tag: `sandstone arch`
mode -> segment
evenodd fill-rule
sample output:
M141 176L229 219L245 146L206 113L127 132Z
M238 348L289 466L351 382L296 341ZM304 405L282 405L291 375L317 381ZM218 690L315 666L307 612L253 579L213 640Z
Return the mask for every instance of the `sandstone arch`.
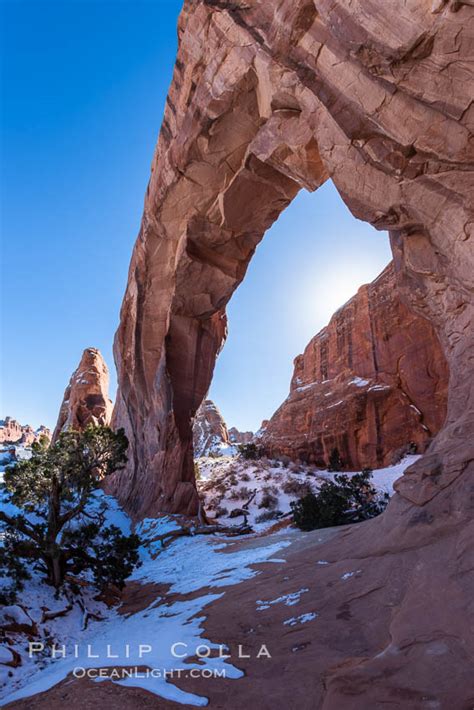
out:
M122 501L137 517L164 510L195 513L190 420L210 386L215 358L226 336L225 306L241 279L262 235L301 188L314 190L330 175L352 214L390 232L400 288L412 308L434 322L452 372L447 423L429 453L398 486L402 496L421 505L452 482L473 458L473 346L471 329L474 255L472 243L472 127L474 112L470 99L467 51L472 44L472 8L465 4L411 0L398 8L372 0L262 3L187 0L179 20L179 50L145 202L143 220L133 256L114 349L120 381L114 421L125 427L131 443L130 464L115 487Z
M125 427L130 440L130 466L113 484L122 502L137 518L163 511L195 512L190 419L207 391L217 353L226 335L225 305L242 278L262 234L302 187L313 191L330 175L353 215L389 230L401 292L411 307L434 323L451 369L447 422L427 453L402 479L385 515L344 532L321 552L326 560L350 560L362 574L356 597L347 586L331 589L332 598L350 622L320 616L318 634L329 643L344 641L345 662L336 668L318 659L317 706L329 710L361 710L370 707L471 707L474 699L472 614L473 558L474 389L473 278L473 87L468 54L474 43L472 0L408 0L400 4L375 0L234 0L186 0L179 22L179 51L145 201L143 221L134 252L114 348L120 382L114 422Z

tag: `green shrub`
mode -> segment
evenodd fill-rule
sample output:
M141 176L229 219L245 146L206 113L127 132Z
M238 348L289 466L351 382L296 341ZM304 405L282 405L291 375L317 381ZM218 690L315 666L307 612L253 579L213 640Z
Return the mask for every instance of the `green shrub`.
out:
M238 447L239 452L242 458L249 460L255 460L260 458L261 453L259 449L255 443L251 442L246 444L239 444Z
M360 473L349 477L343 474L336 475L334 481L327 481L323 482L317 494L311 493L290 504L292 511L294 523L301 529L307 531L322 528L359 522L379 515L387 506L389 498L388 494L379 494L370 482L372 475L371 469L366 469Z

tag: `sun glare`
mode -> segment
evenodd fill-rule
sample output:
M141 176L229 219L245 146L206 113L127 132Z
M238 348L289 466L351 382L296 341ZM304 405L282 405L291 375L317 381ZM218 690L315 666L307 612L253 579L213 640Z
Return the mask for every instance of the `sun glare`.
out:
M345 271L341 271L329 276L322 281L319 286L320 296L320 307L324 312L324 314L329 316L350 299L357 291L360 286L364 281L364 277L358 273Z
M327 323L335 312L354 296L362 285L370 282L380 273L380 269L371 264L363 264L357 263L352 266L348 265L333 266L330 273L324 274L319 278L315 284L309 301L312 305L313 316L323 325Z

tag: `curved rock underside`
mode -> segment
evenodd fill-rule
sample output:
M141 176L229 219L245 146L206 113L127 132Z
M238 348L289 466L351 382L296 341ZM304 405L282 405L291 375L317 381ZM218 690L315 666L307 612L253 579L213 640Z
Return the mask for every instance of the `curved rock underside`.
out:
M109 425L111 420L113 407L108 395L109 385L109 372L106 364L99 350L94 348L88 348L84 351L77 369L73 373L65 391L52 441L54 443L62 432L72 429L80 431L86 428L89 424L98 425Z
M451 371L446 422L426 453L398 482L397 492L384 515L351 531L338 546L338 555L357 555L367 571L357 597L373 600L384 613L373 615L369 604L355 627L344 620L359 609L347 586L332 587L333 602L340 600L340 621L332 627L348 650L345 662L323 668L323 710L376 707L471 707L474 696L472 661L474 655L472 590L474 586L473 509L474 437L473 230L473 88L472 84L473 8L470 1L410 0L400 4L373 0L303 0L257 1L189 0L179 20L179 51L145 201L143 221L133 255L115 348L120 383L114 422L125 427L130 443L129 467L114 481L119 498L136 517L161 511L197 512L197 498L193 478L191 419L208 390L216 357L226 335L225 308L264 233L301 188L315 190L330 176L353 215L390 232L399 292L410 308L433 323ZM328 630L321 616L320 633ZM382 559L383 577L376 576Z
M432 436L438 433L445 419L448 381L447 365L438 340L430 323L408 309L398 296L394 268L391 262L372 283L363 286L331 319L328 325L312 338L304 352L295 359L290 394L269 421L259 443L268 455L275 457L284 455L324 467L328 465L331 452L336 447L347 468L357 470L365 467L378 468L395 463L406 450L424 451Z

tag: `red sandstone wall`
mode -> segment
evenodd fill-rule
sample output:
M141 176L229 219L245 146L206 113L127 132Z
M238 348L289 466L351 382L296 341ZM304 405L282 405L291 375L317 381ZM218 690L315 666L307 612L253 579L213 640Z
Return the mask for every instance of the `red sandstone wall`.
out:
M394 270L392 262L372 283L362 286L356 295L334 314L329 324L310 341L303 354L296 358L289 396L269 421L262 440L263 446L270 455L285 455L325 465L333 447L337 447L347 466L356 469L366 466L374 468L390 464L404 446L414 441L419 451L424 451L428 442L440 430L446 415L448 370L437 336L428 321L412 313L400 300L396 287Z

